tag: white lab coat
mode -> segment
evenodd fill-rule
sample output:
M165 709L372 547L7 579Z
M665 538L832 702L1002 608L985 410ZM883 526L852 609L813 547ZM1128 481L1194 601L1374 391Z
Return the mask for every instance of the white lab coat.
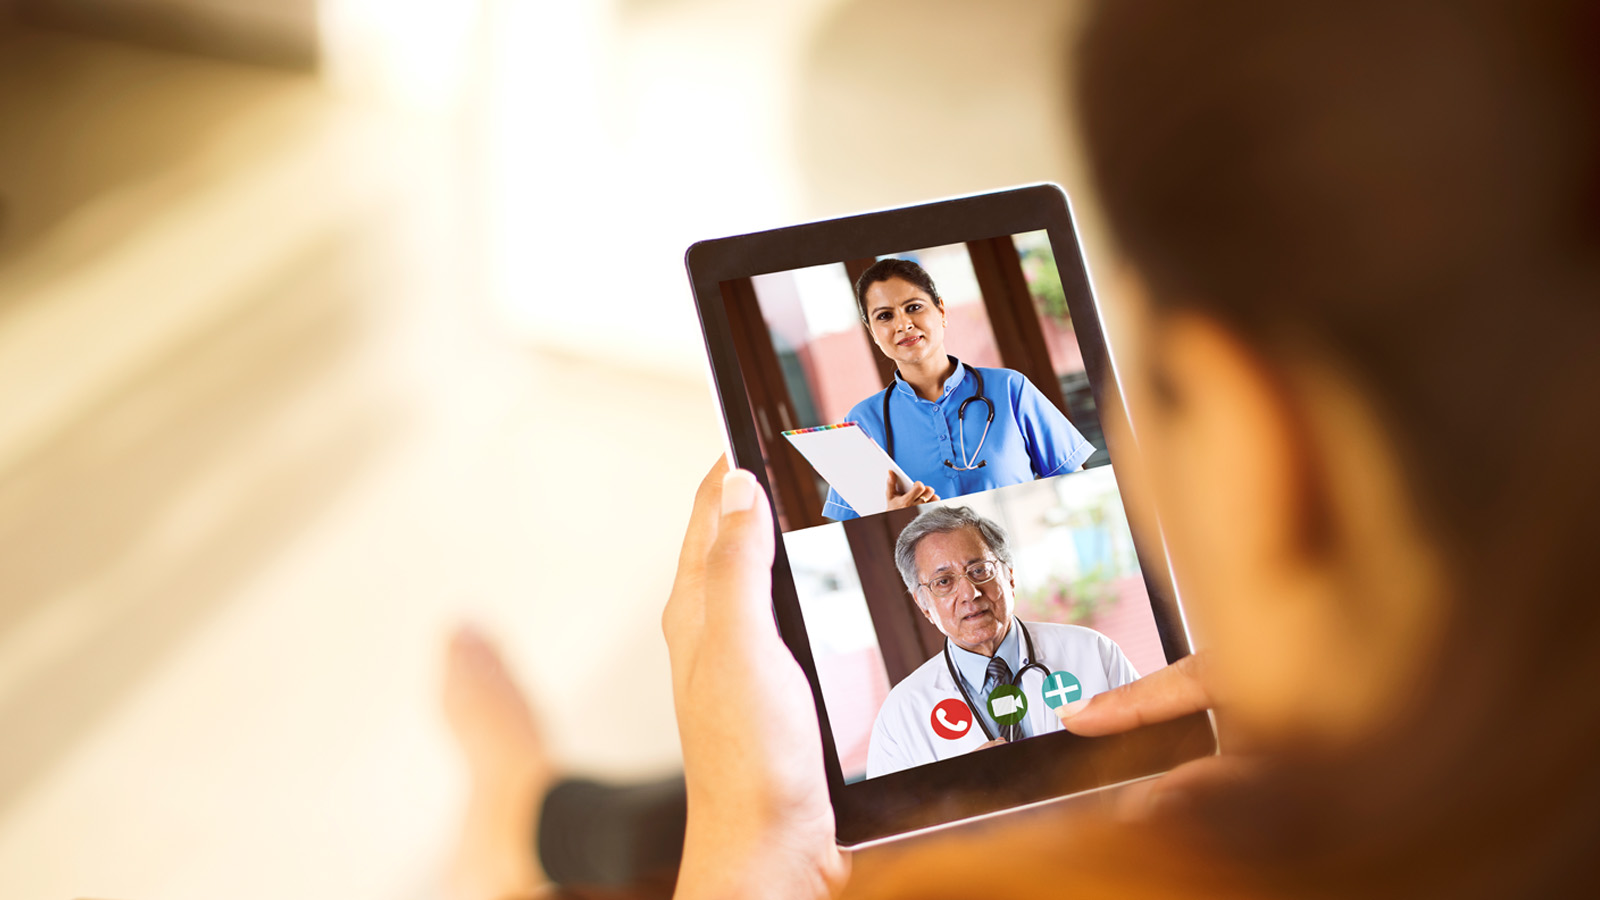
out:
M958 737L950 740L935 733L933 719L935 706L948 698L961 699L961 693L951 675L941 652L917 668L890 691L874 723L870 740L866 773L869 778L968 753L988 741L974 711L967 715L971 725ZM1031 636L1038 662L1051 672L1065 670L1080 679L1083 699L1138 679L1139 675L1114 641L1102 634L1081 626L1028 622L1027 633ZM1028 703L1027 719L1035 736L1062 729L1061 722L1040 693L1046 676L1035 668L1024 674L1021 686ZM973 692L973 703L983 703L986 699ZM1025 641L1018 650L1027 653Z

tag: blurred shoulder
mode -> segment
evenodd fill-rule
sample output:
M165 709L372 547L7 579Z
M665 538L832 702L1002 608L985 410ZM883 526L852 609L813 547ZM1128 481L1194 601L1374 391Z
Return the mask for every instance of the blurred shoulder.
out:
M1269 896L1248 872L1202 853L1197 842L1170 829L1120 824L1089 812L1080 806L1045 815L1018 815L994 822L959 826L928 837L914 838L878 852L856 855L847 897L880 900L980 897L1008 900L1012 898L1105 898L1117 900L1182 897L1252 898Z

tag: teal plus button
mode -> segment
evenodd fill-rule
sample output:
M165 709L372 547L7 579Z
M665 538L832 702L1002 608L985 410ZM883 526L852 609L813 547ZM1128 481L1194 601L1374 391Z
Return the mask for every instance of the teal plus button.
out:
M1056 709L1067 703L1082 699L1083 693L1079 679L1070 672L1057 671L1050 674L1045 680L1042 686L1042 691L1045 703L1052 709Z
M1002 685L991 691L987 701L990 714L997 723L1003 726L1013 725L1021 721L1027 713L1027 700L1021 689L1013 685Z

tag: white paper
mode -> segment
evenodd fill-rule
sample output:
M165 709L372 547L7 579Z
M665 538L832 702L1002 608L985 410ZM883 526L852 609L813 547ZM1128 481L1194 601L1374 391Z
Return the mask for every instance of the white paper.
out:
M885 512L888 508L885 493L889 471L896 473L900 492L908 490L913 482L874 441L852 422L843 426L821 430L783 433L787 439L858 514L867 515Z

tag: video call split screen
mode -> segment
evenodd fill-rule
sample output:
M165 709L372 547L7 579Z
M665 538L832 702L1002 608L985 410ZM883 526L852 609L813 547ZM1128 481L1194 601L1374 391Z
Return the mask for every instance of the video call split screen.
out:
M1047 232L1038 230L724 281L721 286L841 769L848 783L961 755L983 747L1061 730L1056 709L1145 675L1167 664ZM872 466L871 490L848 480ZM819 474L830 465L838 486Z

